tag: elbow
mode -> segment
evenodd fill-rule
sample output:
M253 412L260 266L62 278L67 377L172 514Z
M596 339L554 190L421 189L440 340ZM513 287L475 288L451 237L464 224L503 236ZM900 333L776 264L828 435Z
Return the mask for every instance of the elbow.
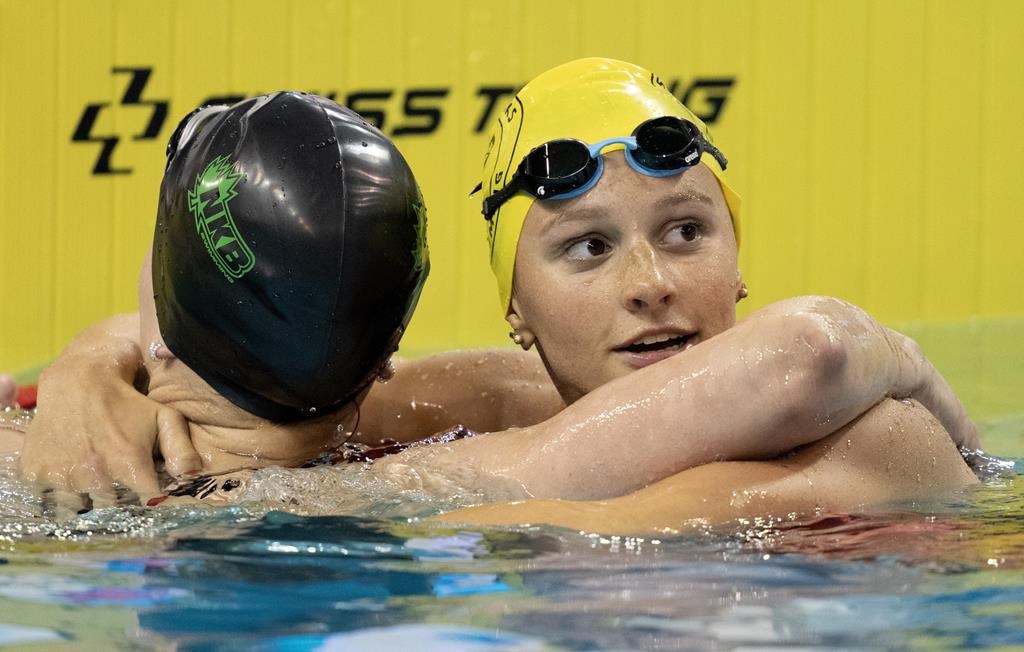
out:
M819 392L831 386L844 377L848 367L849 353L841 327L827 315L816 312L804 312L791 316L790 333L789 333L795 354L792 364L804 372L799 374L810 392Z

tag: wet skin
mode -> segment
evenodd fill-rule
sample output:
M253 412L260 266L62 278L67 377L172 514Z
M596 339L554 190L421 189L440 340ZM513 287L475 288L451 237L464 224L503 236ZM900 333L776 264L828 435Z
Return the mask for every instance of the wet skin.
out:
M624 377L645 368L635 376L640 384L657 371L707 351L691 348L729 331L729 339L760 318L767 328L776 328L759 313L735 330L735 306L742 281L737 269L737 252L731 222L719 187L711 172L700 166L677 177L650 178L630 170L620 153L606 155L605 175L595 188L575 200L535 202L527 216L520 239L508 321L528 345L535 344L562 397L571 404L599 387L621 387ZM606 501L531 500L458 510L438 517L442 521L496 524L541 523L624 534L677 530L694 525L722 523L739 517L850 509L862 505L965 487L976 482L941 423L919 402L882 400L850 421L838 418L833 433L775 461L715 463L684 470L626 496ZM731 384L724 374L717 390L751 398L762 389ZM884 359L886 331L869 327L854 337L882 340ZM814 403L815 384L793 383L792 392L807 391L806 401ZM780 352L768 347L758 359ZM822 353L830 350L826 342L819 341ZM822 305L820 315L828 315L829 307ZM821 334L830 339L829 326Z
M756 519L760 527L819 514L869 510L889 501L932 500L944 495L962 501L955 493L978 483L941 425L918 402L885 400L830 436L772 461L715 462L686 470L627 495L603 501L539 500L488 504L457 510L434 517L435 521L491 525L547 524L587 531L621 535L670 534L729 524L741 518Z
M526 340L534 342L564 400L571 402L611 380L670 357L732 327L736 322L735 307L742 280L737 268L737 247L723 193L713 175L703 164L674 177L648 177L630 169L620 151L605 155L605 172L597 186L580 197L564 201L534 202L525 221L517 254L509 322Z
M0 374L0 409L14 406L17 389L16 384L12 376L5 374Z
M736 325L735 306L740 290L735 241L720 189L710 172L700 166L675 177L653 178L635 173L612 151L599 185L577 199L533 205L523 232L509 320L528 344L536 344L552 379L569 407L550 400L550 385L530 380L541 399L497 407L479 397L517 395L502 391L531 376L517 376L500 362L471 379L467 371L482 368L469 357L452 370L444 358L410 362L384 390L372 390L363 415L368 437L388 436L400 429L407 440L419 438L460 421L480 430L526 427L394 455L373 464L382 473L416 482L425 477L450 478L482 488L501 487L498 496L584 498L620 496L692 467L718 459L766 459L829 436L889 396L919 397L961 443L969 445L977 438L962 407L916 348L849 304L816 296L775 303ZM150 371L150 392L207 426L191 432L219 450L257 465L263 457L287 464L288 429L269 428L203 415L202 391L158 357ZM405 429L396 412L389 418L379 406L409 404L424 369L432 364L445 381L416 396L439 417ZM317 447L331 444L335 423L308 440ZM478 405L472 423L454 405ZM465 370L464 383L450 382ZM263 429L258 438L246 431Z

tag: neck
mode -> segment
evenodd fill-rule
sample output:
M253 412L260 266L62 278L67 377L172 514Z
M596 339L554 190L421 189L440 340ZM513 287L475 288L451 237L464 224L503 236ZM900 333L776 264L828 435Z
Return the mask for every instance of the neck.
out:
M338 427L353 422L359 404L353 403L333 413L311 420L285 424L278 424L248 413L228 401L179 360L147 362L150 379L148 395L152 399L181 413L188 422L192 444L203 460L203 472L213 473L240 468L252 468L268 466L298 466L337 446L340 442Z

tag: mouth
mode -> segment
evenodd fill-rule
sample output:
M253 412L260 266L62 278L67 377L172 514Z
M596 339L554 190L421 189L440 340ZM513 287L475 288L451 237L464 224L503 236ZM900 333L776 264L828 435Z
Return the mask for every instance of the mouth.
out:
M639 337L621 346L614 348L615 352L625 354L629 363L635 367L642 367L672 356L695 345L697 340L696 333L655 333Z

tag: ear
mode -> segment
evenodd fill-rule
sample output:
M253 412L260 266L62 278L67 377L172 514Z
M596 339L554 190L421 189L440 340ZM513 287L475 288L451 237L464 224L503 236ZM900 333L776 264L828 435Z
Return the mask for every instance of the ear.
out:
M747 297L749 293L748 289L745 283L742 278L742 274L737 270L736 285L736 301L737 303Z
M150 342L148 349L150 357L153 361L175 359L176 357L163 342L161 337Z
M391 356L388 356L376 373L376 381L382 384L385 384L393 378L395 374L395 367Z
M536 337L523 317L517 297L513 294L510 301L509 311L506 316L506 320L512 328L512 334L514 341L525 350L529 350L536 342Z

